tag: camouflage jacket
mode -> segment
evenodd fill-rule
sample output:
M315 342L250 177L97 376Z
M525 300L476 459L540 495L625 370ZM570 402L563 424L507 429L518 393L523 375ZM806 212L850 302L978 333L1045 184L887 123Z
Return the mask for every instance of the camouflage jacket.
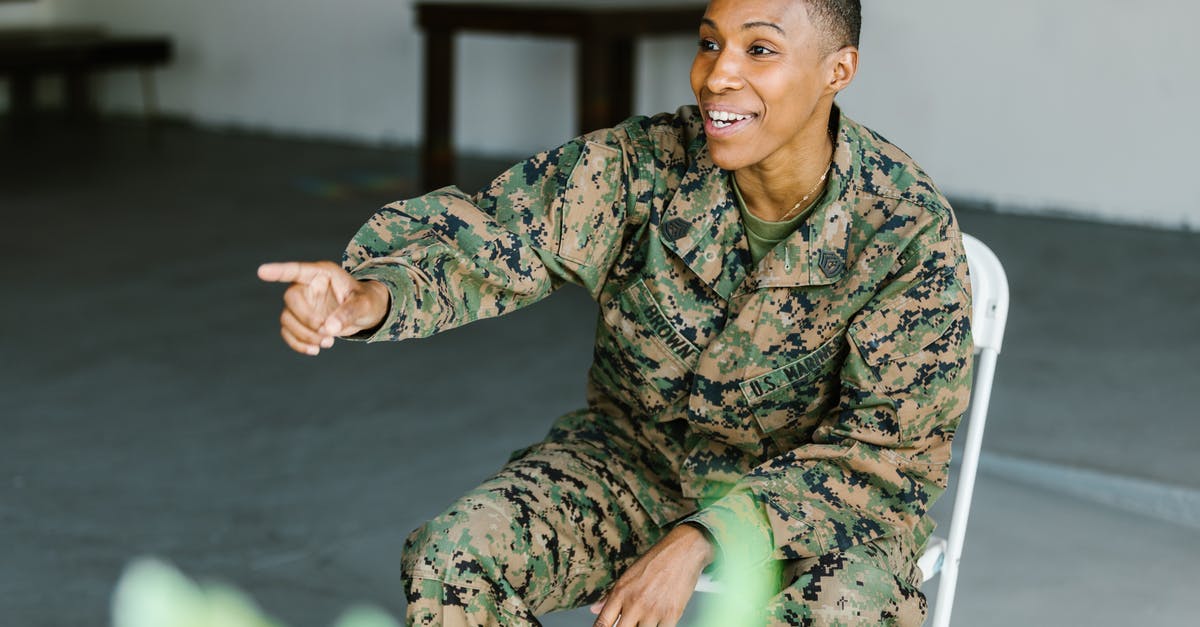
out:
M835 110L838 132L828 191L798 230L753 267L728 175L711 163L696 107L683 107L675 114L632 118L616 127L589 134L516 165L472 197L452 187L381 208L357 233L344 255L344 266L357 277L379 279L391 289L393 307L373 340L421 337L534 303L567 281L584 287L600 305L593 364L588 375L588 411L560 418L549 439L605 438L627 453L612 462L632 475L631 488L660 525L686 517L707 527L722 548L737 544L757 558L792 559L817 555L900 532L914 533L922 543L933 525L924 512L945 487L953 432L968 400L972 348L967 267L958 226L946 200L904 152ZM736 528L750 520L753 534ZM588 424L608 420L605 431Z

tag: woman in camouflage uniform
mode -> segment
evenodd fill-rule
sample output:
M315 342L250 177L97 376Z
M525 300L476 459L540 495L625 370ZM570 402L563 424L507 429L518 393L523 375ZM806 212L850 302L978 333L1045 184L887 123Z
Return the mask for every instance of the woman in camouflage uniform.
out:
M703 19L691 79L698 105L596 131L517 165L473 196L451 187L382 208L360 229L341 262L268 264L259 270L263 279L289 282L281 333L294 350L314 355L341 336L377 341L421 337L533 303L567 282L585 287L601 306L586 407L559 418L544 441L516 453L500 472L408 537L403 556L410 625L532 625L541 612L593 603L597 626L675 625L702 569L723 556L778 577L758 607L771 625L919 625L926 614L915 557L933 527L925 511L945 487L952 435L967 402L971 351L966 264L958 228L947 201L905 153L839 112L833 97L851 83L858 65L859 2L843 0L712 0Z

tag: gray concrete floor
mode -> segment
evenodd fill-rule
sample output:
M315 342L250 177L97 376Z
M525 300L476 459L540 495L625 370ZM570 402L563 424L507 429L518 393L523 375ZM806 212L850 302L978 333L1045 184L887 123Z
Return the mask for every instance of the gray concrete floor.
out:
M327 625L349 602L370 601L401 615L398 554L407 532L500 465L509 451L541 437L553 417L581 404L595 309L584 293L570 288L526 310L424 340L386 345L343 344L314 360L290 353L276 335L280 288L257 283L253 270L263 260L332 258L377 205L415 193L412 153L166 127L153 135L137 124L112 120L90 128L44 123L35 129L0 129L0 330L0 625L106 625L108 595L123 565L136 555L159 554L195 575L233 581L254 595L269 612L297 627ZM1200 235L990 213L962 203L961 224L994 248L1008 270L1014 302L984 447L989 452L1200 489L1200 414L1189 400L1199 385ZM1191 590L1200 578L1200 530L1082 501L985 472L979 481L954 614L959 625L1196 625ZM464 187L480 184L498 163L466 163ZM547 626L586 625L585 610L548 616Z

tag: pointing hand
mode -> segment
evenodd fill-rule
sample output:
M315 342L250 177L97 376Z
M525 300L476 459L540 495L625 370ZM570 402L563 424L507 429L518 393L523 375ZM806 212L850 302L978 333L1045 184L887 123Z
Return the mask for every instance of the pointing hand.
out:
M385 285L374 280L358 281L334 262L326 261L314 262L292 262L264 264L258 268L258 277L264 281L291 283L284 295L285 306L280 318L282 339L295 351L309 355L317 355L322 348L331 348L335 337L345 337L376 326L385 318L390 304L390 293Z

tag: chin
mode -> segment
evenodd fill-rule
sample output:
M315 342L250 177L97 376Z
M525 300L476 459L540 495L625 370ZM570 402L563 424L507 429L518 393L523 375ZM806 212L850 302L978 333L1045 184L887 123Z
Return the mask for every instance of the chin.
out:
M711 160L716 165L722 169L730 171L738 170L751 164L746 155L740 155L728 150L724 150L713 146L710 142L709 148Z

